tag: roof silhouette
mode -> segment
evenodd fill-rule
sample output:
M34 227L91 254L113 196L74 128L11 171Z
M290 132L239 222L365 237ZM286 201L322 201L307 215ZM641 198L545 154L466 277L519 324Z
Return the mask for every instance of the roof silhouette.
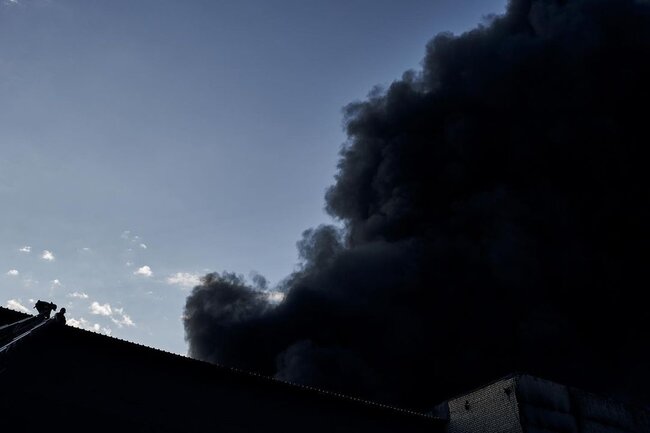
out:
M249 431L264 427L265 431L288 431L304 429L308 424L311 431L356 431L360 429L416 431L433 431L445 421L428 414L406 410L323 390L285 382L241 370L208 363L105 335L68 326L61 326L43 331L8 355L0 378L3 382L3 408L11 407L14 415L23 414L27 420L36 407L41 414L56 417L74 408L75 418L66 417L66 424L86 425L99 418L108 416L139 428L153 428L157 431L200 431L207 424L224 427L227 431ZM29 315L0 307L0 325L26 319ZM95 431L102 431L103 426L95 425Z
M427 414L393 407L322 390L281 381L241 370L208 363L97 333L67 326L55 318L36 317L0 307L0 410L3 415L2 427L11 427L11 431L42 431L47 424L58 422L68 431L114 432L116 428L148 432L203 432L212 430L222 432L361 432L520 433L534 431L554 433L575 432L642 433L650 431L650 413L647 409L525 374L514 373L443 402Z

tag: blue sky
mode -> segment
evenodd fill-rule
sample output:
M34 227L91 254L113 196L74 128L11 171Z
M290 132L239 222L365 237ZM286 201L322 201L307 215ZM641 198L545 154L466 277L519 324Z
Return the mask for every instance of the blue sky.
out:
M297 257L295 244L303 230L330 220L323 211L323 194L335 174L338 149L346 138L341 128L341 107L366 95L376 85L386 86L408 69L417 68L427 41L439 31L461 32L473 27L489 12L503 13L506 1L266 0L231 1L113 0L0 0L0 271L0 301L5 307L31 308L35 299L47 299L67 308L71 324L178 353L186 353L180 316L188 291L199 276L209 271L260 272L273 285L293 270Z

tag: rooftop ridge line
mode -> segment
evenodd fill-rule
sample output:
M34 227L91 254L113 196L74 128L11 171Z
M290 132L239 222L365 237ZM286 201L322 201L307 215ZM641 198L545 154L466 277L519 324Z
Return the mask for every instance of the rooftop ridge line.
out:
M426 413L402 408L381 403L348 395L311 386L283 380L261 374L256 372L206 361L179 354L162 349L149 346L92 330L75 327L70 325L65 326L78 332L91 334L112 340L161 353L181 359L201 363L207 366L214 367L246 376L258 378L273 383L282 384L293 388L306 390L323 395L337 398L345 401L349 401L363 404L368 406L430 420L442 420L442 418L436 417ZM0 306L0 309L26 316L35 316L30 314Z

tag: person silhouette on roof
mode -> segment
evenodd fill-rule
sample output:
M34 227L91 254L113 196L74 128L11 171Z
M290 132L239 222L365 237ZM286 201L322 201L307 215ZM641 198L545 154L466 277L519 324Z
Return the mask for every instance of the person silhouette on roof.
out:
M57 307L55 303L38 300L33 308L37 309L38 313L42 316L46 318L49 318L52 311L56 311Z
M66 321L65 315L66 311L66 309L65 308L61 308L60 311L55 314L54 319L58 324L65 325Z

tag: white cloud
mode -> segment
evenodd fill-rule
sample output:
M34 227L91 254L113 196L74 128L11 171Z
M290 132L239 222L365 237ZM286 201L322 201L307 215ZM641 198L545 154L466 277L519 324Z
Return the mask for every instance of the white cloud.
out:
M135 326L135 325L131 318L126 314L124 312L122 308L116 308L115 311L115 317L112 316L111 319L114 323L118 325L118 327L127 326Z
M136 275L141 275L146 277L150 277L154 274L153 273L151 269L148 265L144 265L136 270L134 273Z
M66 323L67 324L71 326L80 328L82 325L82 321L86 322L85 321L82 317L81 320L79 320L72 318L67 318Z
M124 230L120 236L123 239L132 243L141 243L142 241L141 237L139 235L135 235L134 233L129 230ZM140 244L141 248L146 248L146 244L144 247L141 246L145 244Z
M98 302L94 301L93 301L89 308L92 313L96 315L109 316L113 315L112 314L112 310L110 304L106 303L107 304L99 304Z
M128 314L125 313L123 308L115 308L111 307L109 303L104 304L100 304L97 302L93 302L89 308L92 314L105 316L109 317L111 321L119 327L128 326L135 326L135 324Z
M99 333L102 333L106 335L111 335L112 331L111 329L106 327L102 327L97 323L92 324L88 321L83 318L78 319L70 318L65 322L70 326L91 331Z
M268 291L266 293L268 301L275 304L279 303L283 301L286 295L282 292L276 291Z
M24 287L27 288L34 286L39 284L39 281L31 278L32 277L25 277L27 278L23 278L22 282Z
M111 320L120 327L125 326L135 326L135 324L130 317L130 316L125 313L124 312L123 308L114 308L115 317L111 317Z
M53 261L55 260L55 256L54 255L51 251L47 250L44 250L42 253L41 258L44 260L49 261Z
M31 251L31 246L24 246L18 249L19 252L28 253L32 252Z
M22 305L20 301L15 299L11 299L7 301L6 308L25 313L31 313L31 312L28 308L23 305Z
M128 267L129 267L133 265L133 263L129 261L128 261L124 264Z
M56 279L52 280L51 283L52 287L57 287L61 286L61 284L60 280Z
M167 277L166 282L172 285L177 285L183 288L191 288L201 283L199 274L197 274L182 272L178 272L174 274Z
M75 292L77 291L70 293L67 294L68 297L82 299L87 299L88 297L88 295L84 292Z
M84 252L90 252L91 250L92 249L88 247L84 247L80 249Z
M140 248L145 249L147 249L147 245L143 243L141 243L139 244Z
M6 275L13 276L17 276L19 275L19 271L16 269L9 269L11 270L7 271Z

